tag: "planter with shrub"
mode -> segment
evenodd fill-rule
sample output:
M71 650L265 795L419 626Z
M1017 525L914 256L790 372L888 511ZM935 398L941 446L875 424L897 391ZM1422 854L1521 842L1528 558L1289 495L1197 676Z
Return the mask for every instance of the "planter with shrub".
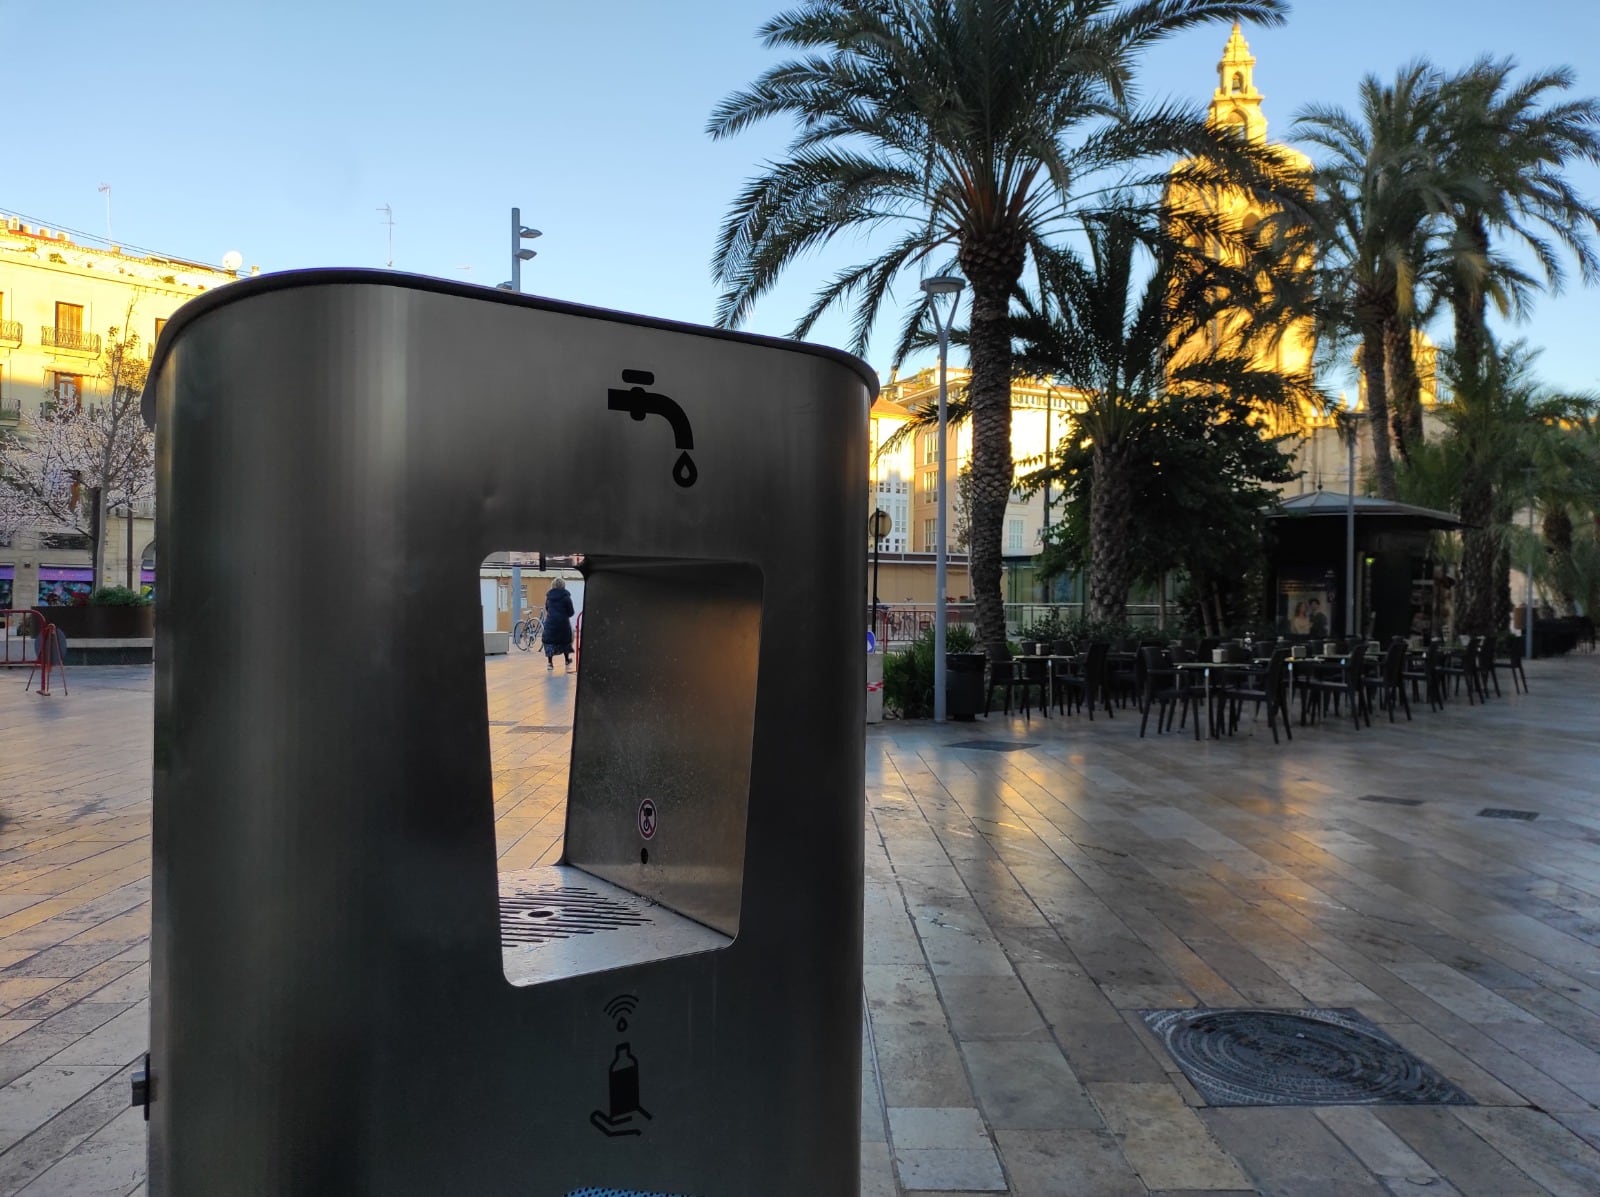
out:
M887 655L883 667L885 713L905 719L925 719L933 716L934 670L933 628L929 627L907 650ZM947 657L969 651L976 646L976 639L971 630L961 624L947 627L946 638ZM952 674L947 680L950 686L956 685Z
M45 618L65 634L69 641L77 639L148 639L153 637L154 606L147 596L125 587L109 586L94 591L84 603L67 606L49 606L39 608Z

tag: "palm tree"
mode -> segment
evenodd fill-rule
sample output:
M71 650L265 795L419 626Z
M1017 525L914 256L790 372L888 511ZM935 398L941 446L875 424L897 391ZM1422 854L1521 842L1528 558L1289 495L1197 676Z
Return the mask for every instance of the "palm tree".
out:
M1313 176L1320 195L1313 208L1318 271L1324 306L1319 322L1326 344L1336 349L1355 339L1372 427L1375 479L1381 497L1393 499L1397 493L1391 434L1403 449L1419 438L1409 410L1416 392L1416 369L1412 354L1412 335L1419 313L1418 278L1424 269L1430 225L1455 202L1462 181L1445 173L1428 140L1436 125L1442 76L1430 65L1419 60L1402 68L1391 85L1369 75L1360 83L1360 117L1354 117L1335 106L1310 106L1296 116L1295 135L1325 152ZM1392 411L1391 379L1402 392L1399 407Z
M1257 367L1257 344L1280 332L1295 313L1279 311L1268 297L1272 284L1251 261L1228 263L1210 254L1214 238L1195 238L1166 211L1142 215L1130 202L1122 202L1087 222L1088 255L1057 250L1041 261L1042 296L1016 322L1023 344L1018 358L1032 373L1051 376L1076 395L1083 408L1074 412L1071 444L1090 461L1088 618L1111 624L1124 620L1127 594L1138 570L1132 525L1141 439L1158 429L1169 409L1209 401L1218 418L1244 419L1243 412L1296 416L1325 402L1309 378ZM1213 340L1206 333L1221 319L1229 318L1230 336ZM1246 313L1270 313L1271 319L1248 325L1241 322Z
M1459 632L1490 635L1505 628L1508 600L1505 584L1510 558L1508 531L1516 505L1542 494L1552 501L1567 501L1577 490L1592 493L1593 470L1585 442L1572 433L1594 414L1593 398L1552 393L1539 382L1532 367L1538 354L1519 342L1499 350L1487 339L1475 374L1467 377L1458 361L1451 361L1452 398L1438 409L1447 429L1438 449L1449 463L1448 475L1459 481L1455 508L1466 527L1462 533L1461 590L1455 619Z
M1558 249L1564 247L1578 263L1584 283L1600 280L1600 260L1593 237L1600 229L1600 209L1577 192L1563 175L1572 161L1600 164L1600 100L1591 98L1547 104L1547 99L1572 87L1575 75L1566 67L1534 73L1519 83L1514 83L1515 61L1484 57L1443 84L1434 141L1446 172L1475 179L1479 186L1461 192L1450 211L1451 231L1444 286L1454 315L1455 353L1460 374L1471 377L1478 371L1485 345L1487 305L1491 297L1503 313L1520 309L1530 280L1494 256L1494 242L1504 236L1532 253L1553 292L1565 281Z
M1134 109L1136 58L1145 48L1177 32L1222 19L1281 24L1286 0L803 0L760 30L767 46L801 52L721 103L707 124L711 136L724 139L769 116L791 115L800 127L785 156L746 184L722 227L713 259L714 276L724 287L717 322L736 327L794 259L847 231L896 228L899 235L870 261L833 277L793 332L802 337L833 304L854 305L855 350L862 353L892 283L911 269L957 264L971 287L968 394L973 419L971 570L979 637L993 656L1004 654L1005 630L1001 578L1001 533L1015 471L1010 445L1011 304L1029 258L1045 252L1086 180L1123 175L1139 162L1185 156L1222 164L1269 187L1270 169L1256 150L1207 126L1200 111L1168 105ZM927 316L925 299L913 308L896 355L902 358Z

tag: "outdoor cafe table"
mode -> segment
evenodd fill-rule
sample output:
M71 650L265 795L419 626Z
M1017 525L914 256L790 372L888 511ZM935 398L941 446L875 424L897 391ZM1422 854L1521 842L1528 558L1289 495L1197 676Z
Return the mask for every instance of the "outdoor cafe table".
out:
M1260 665L1252 661L1230 662L1213 662L1196 661L1175 663L1173 667L1178 671L1201 672L1211 738L1220 738L1219 722L1214 704L1211 680L1212 672L1225 673L1246 673L1259 670ZM1199 725L1196 721L1195 738L1200 739ZM1217 695L1225 694L1225 689L1218 688Z
M1048 662L1048 671L1050 679L1051 696L1054 696L1057 680L1075 675L1087 660L1087 652L1073 655L1038 654ZM1106 659L1107 670L1114 664L1131 664L1137 662L1137 653L1121 651L1108 652ZM1092 705L1094 697L1085 695L1085 703Z
M1291 702L1294 696L1294 666L1298 663L1306 674L1314 674L1319 671L1330 672L1337 669L1341 670L1348 664L1350 653L1327 655L1311 655L1297 659L1291 658L1289 662L1290 679L1289 684ZM1303 727L1307 724L1307 707L1302 695L1300 722ZM1381 663L1381 657L1376 658L1370 655L1365 660L1369 666L1377 662Z

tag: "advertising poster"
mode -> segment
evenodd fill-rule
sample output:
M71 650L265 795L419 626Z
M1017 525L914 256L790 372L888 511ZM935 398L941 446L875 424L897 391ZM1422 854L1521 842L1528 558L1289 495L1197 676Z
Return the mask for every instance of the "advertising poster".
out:
M1327 637L1334 626L1335 597L1333 584L1325 573L1314 576L1291 577L1280 576L1278 584L1278 625L1286 634L1307 635L1314 639Z

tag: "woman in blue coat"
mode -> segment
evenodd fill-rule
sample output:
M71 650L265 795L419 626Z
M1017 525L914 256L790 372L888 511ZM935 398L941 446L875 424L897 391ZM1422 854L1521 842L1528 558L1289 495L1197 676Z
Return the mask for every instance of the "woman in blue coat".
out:
M564 653L567 671L572 671L573 628L572 621L575 611L572 599L563 580L556 577L547 593L544 606L544 622L542 632L542 641L547 661L547 670L553 670L553 657L558 652Z

